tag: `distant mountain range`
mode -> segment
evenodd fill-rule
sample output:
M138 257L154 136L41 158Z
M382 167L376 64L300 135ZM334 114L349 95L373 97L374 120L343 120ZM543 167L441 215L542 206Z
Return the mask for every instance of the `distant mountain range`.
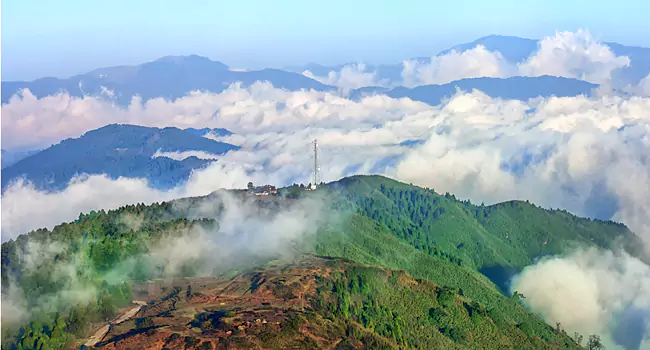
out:
M40 151L39 149L31 149L27 150L21 149L1 149L1 168L3 169L6 167L8 167L25 158Z
M42 149L1 149L1 168L3 169L10 166L27 157L42 151ZM232 135L233 133L226 129L220 128L216 128L212 129L208 128L197 129L193 128L187 128L183 130L195 134L199 136L215 136L215 137Z
M399 63L375 65L371 64L364 64L364 72L371 72L375 73L377 80L386 80L392 82L402 82L403 63ZM309 71L317 77L327 77L330 71L338 72L347 65L356 64L356 61L343 64L328 66L315 63L309 63L303 66L292 66L284 68L289 71L300 73L307 71Z
M232 71L225 64L192 54L191 56L170 56L135 66L122 66L98 69L88 73L75 76L66 79L44 78L28 82L24 81L2 82L2 103L7 103L12 96L22 89L27 88L38 98L65 91L74 97L90 96L102 96L121 105L125 105L131 102L132 97L138 95L144 100L160 97L173 100L181 97L192 91L221 92L233 83L240 82L246 87L258 81L268 81L278 88L290 90L311 89L322 91L336 89L300 74L276 69L265 69L257 71Z
M438 56L446 54L452 51L463 52L470 50L480 45L484 46L489 51L499 51L507 61L514 64L522 62L538 49L539 40L522 38L512 36L490 35L478 39L472 42L456 45L437 54ZM612 42L604 42L617 56L628 56L631 62L629 67L624 68L616 72L614 78L624 84L637 84L642 79L650 74L650 48L627 46ZM364 72L375 72L377 80L401 81L401 74L404 68L403 63L377 65L366 65ZM354 63L350 62L345 64L328 66L312 63L302 66L287 67L286 70L297 72L311 71L316 76L327 76L330 71L340 71L342 67ZM416 57L411 59L424 63L431 62L431 57Z
M518 63L523 61L537 50L539 40L529 39L511 36L490 35L485 37L480 38L473 42L464 44L457 45L447 50L440 52L440 55L445 54L452 50L459 52L463 52L474 48L479 45L483 45L488 51L499 51L509 62ZM630 58L630 66L622 69L615 73L614 78L626 83L635 84L650 74L650 48L623 45L613 42L603 42L618 56L626 56Z
M451 96L459 89L466 91L477 89L494 98L527 99L536 97L589 95L598 85L575 79L549 76L539 77L483 78L475 78L463 79L440 85L424 85L413 88L397 87L392 89L383 87L372 86L351 90L348 96L354 100L368 95L381 94L396 98L407 98L433 105L438 105L443 99ZM151 75L143 74L133 79L134 85L123 84L118 95L113 90L113 96L109 96L105 91L97 94L122 105L127 105L135 95L140 95L145 100L156 97L162 97L173 100L181 97L194 90L198 90L197 86L209 86L200 82L190 82L196 77L203 81L201 67L193 67L193 59L183 60L181 65L190 65L184 68L176 67L179 76L185 74L183 79L187 82L182 84L165 83ZM79 88L66 89L64 85L73 86L72 80L80 78L76 77L61 81L65 83L57 88L52 85L43 86L44 79L24 84L30 84L28 88L40 98L59 91L72 91L72 95L81 96ZM335 87L324 85L301 75L283 72L293 77L300 76L298 80L309 83L303 84L297 81L292 85L288 83L281 85L289 90L312 89L320 91L336 91ZM221 84L211 83L212 88L206 88L202 90L219 93L235 80L229 80ZM9 99L11 88L6 89L5 85L18 84L13 82L3 83L3 103ZM252 78L243 85L251 85L256 80ZM96 83L94 91L98 91L103 87ZM204 59L217 64L222 64ZM111 71L108 69L99 71ZM278 86L277 82L272 85ZM90 81L83 79L79 81Z
M326 76L331 71L339 71L346 65L325 66L312 63L302 66L288 67L284 70L268 69L253 71L234 71L223 63L195 55L185 56L169 56L138 65L103 68L65 79L45 78L29 81L18 81L2 82L2 103L7 103L11 97L26 87L38 98L64 91L75 97L100 96L123 106L129 104L134 96L140 96L144 101L159 97L172 100L182 97L192 91L206 91L218 93L237 81L246 87L258 81L268 81L275 87L294 91L304 89L322 91L336 91L336 89L301 74L307 69L317 76ZM513 98L517 96L534 97L536 91L542 92L541 96L570 96L572 91L581 94L595 87L572 79L551 79L547 77L532 77L525 79L466 79L439 86L410 88L399 87L393 90L392 96L408 97L432 104L437 104L441 93L454 93L456 86L467 90L478 89L493 97ZM508 61L515 63L523 61L537 50L538 40L492 35L442 51L439 55L447 53L452 50L462 52L481 45L492 51L499 51ZM634 85L650 73L650 48L626 46L615 43L606 43L616 54L631 57L631 66L616 72L616 78ZM400 84L402 80L403 63L378 65L365 65L365 71L375 73L378 80L386 80ZM365 87L352 92L352 96L360 96L366 93L388 93L387 88ZM523 93L519 88L508 84L526 83ZM413 58L422 62L430 62L430 57ZM422 96L430 91L435 96Z
M508 62L518 63L523 61L526 59L538 49L539 40L529 39L511 36L490 35L478 39L472 42L457 45L442 51L437 55L444 55L450 53L451 51L464 52L475 48L480 45L484 46L488 51L499 51ZM423 61L431 59L428 57L422 57L417 59Z
M232 133L225 129L191 129L183 130L171 127L161 129L157 128L129 125L113 124L86 133L78 138L67 139L42 151L29 156L2 170L2 190L4 191L10 183L22 177L30 181L40 190L60 190L66 187L68 183L75 175L86 174L105 174L112 178L125 177L146 178L152 187L163 189L171 188L186 180L193 169L201 168L214 161L213 159L201 159L193 156L182 159L173 159L163 156L155 156L159 152L201 151L213 155L221 155L240 148L227 143L215 141L202 136L208 133L226 135Z
M356 99L369 95L378 94L384 94L393 98L407 98L433 105L439 105L443 99L453 95L458 89L466 91L477 89L494 98L514 99L525 100L537 97L548 97L552 96L563 97L582 95L590 95L598 85L575 79L547 76L540 77L514 77L502 79L498 78L476 78L464 79L441 85L426 85L413 88L400 87L392 89L377 87L370 87L353 90L350 97Z

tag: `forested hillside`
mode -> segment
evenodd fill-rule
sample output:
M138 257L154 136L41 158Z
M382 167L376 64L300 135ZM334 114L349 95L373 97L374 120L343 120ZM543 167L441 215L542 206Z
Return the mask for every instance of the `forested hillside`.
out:
M514 348L569 348L578 346L563 330L550 326L528 311L500 285L501 289L479 271L522 268L536 256L561 252L574 242L613 248L619 241L632 251L637 238L622 224L578 218L565 212L545 210L524 202L511 202L490 206L476 206L453 197L375 176L355 176L332 183L315 191L300 191L295 188L281 189L279 197L258 198L243 191L219 191L208 196L150 205L134 205L107 212L83 213L76 222L59 225L52 230L38 230L2 244L3 305L12 305L11 316L3 306L2 334L4 347L22 349L49 349L82 344L93 329L116 316L133 298L133 282L163 278L203 276L217 281L242 278L252 269L271 274L267 263L274 259L293 261L300 268L303 254L345 258L336 268L316 273L319 287L308 293L295 285L274 286L286 302L292 290L302 299L300 309L274 300L287 315L298 315L299 324L289 327L306 338L304 323L311 324L320 332L331 328L328 339L348 343L353 347L365 338L385 347ZM171 331L155 329L166 321L145 310L139 313L140 324L149 324L152 337ZM246 339L267 344L282 344L281 339L244 332ZM199 322L204 338L229 324L214 320L211 327ZM186 315L182 305L175 302L170 315ZM216 309L238 313L231 304L216 304ZM170 299L161 294L150 300L148 306ZM213 245L231 250L205 250ZM260 277L250 277L255 285L262 283ZM301 233L314 225L315 232ZM115 341L127 339L117 333ZM190 336L179 329L177 336ZM196 348L200 342L189 341Z
M268 81L276 87L293 91L303 89L314 89L321 92L335 89L303 75L276 69L265 69L254 71L234 71L221 62L215 61L196 55L187 56L165 56L153 61L131 66L121 66L101 68L93 71L67 78L61 79L51 77L38 79L33 81L2 81L2 104L8 103L13 96L23 89L29 89L31 93L40 98L62 92L76 97L95 96L108 98L123 106L128 106L136 95L144 102L154 98L173 100L182 97L193 91L206 91L219 93L230 85L238 82L245 86L249 86L258 81Z
M400 238L420 250L429 252L437 249L455 254L462 262L478 269L496 265L520 267L530 264L531 260L544 254L556 254L574 244L591 244L610 249L621 245L633 255L641 255L640 239L624 225L616 222L577 217L564 210L550 210L539 207L526 201L512 201L486 206L459 200L452 194L438 194L434 190L408 185L380 176L352 176L330 184L330 188L354 203L359 212L384 226Z

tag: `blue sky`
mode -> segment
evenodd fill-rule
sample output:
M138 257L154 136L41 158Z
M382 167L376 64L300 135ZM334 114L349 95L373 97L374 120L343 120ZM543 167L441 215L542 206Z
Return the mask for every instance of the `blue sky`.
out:
M350 1L334 0L317 2L269 0L211 1L200 0L180 1L71 0L59 1L10 0L2 2L2 80L33 79L44 76L64 77L106 66L141 63L167 55L198 54L222 61L231 66L253 68L299 64L311 61L326 64L359 61L376 63L398 61L405 58L430 55L455 44L471 41L488 34L497 34L536 38L553 34L555 30L589 29L596 38L631 45L650 46L650 26L646 17L650 10L650 3L646 0L611 1L561 0L530 1L514 0L399 1L363 0Z

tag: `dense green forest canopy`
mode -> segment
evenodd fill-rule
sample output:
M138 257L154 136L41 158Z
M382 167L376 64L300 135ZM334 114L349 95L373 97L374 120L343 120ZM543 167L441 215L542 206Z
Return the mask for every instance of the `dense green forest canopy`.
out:
M621 223L580 218L561 210L547 210L526 202L514 201L488 206L458 200L452 195L401 183L379 176L354 176L322 186L317 191L302 191L298 185L281 189L277 197L256 198L243 191L218 191L207 196L160 203L131 205L107 212L103 210L82 214L73 222L34 231L2 244L3 315L2 324L2 346L19 349L54 349L86 337L92 326L110 319L132 299L128 282L173 276L221 275L247 269L273 259L305 254L344 258L358 263L404 271L415 278L431 282L443 289L434 300L425 298L410 306L400 300L400 290L375 282L368 289L351 270L329 287L338 298L329 311L332 317L354 317L366 329L376 329L378 324L383 324L381 333L406 346L427 341L418 332L418 327L429 327L449 339L465 345L469 332L478 342L481 324L486 321L497 329L506 347L546 348L551 344L577 345L560 330L552 328L522 306L518 297L511 299L507 284L511 275L540 256L565 252L580 244L611 249L622 247L635 256L640 255L638 238ZM424 315L418 320L410 320L411 315Z

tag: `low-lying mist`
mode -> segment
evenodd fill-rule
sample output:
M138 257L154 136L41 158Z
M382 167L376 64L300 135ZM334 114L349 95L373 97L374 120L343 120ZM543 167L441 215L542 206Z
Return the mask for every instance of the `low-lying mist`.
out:
M96 263L97 256L90 256L94 242L79 237L71 242L60 233L52 234L41 240L21 240L15 256L11 256L12 266L19 267L19 271L7 271L3 262L3 270L2 311L3 330L11 330L29 320L95 301L105 286L118 287L131 280L178 277L215 276L228 271L241 271L272 260L291 260L311 250L311 238L317 230L337 222L330 214L326 199L316 194L295 199L260 198L245 194L221 190L200 199L172 202L172 213L164 213L163 223L166 227L161 237L141 240L143 246L134 248L134 254L125 254L123 260L105 271ZM151 230L141 215L127 213L112 219L137 235L146 237ZM185 225L177 224L180 216L190 218L191 222ZM41 281L36 288L33 281ZM119 243L128 245L124 238Z
M538 262L525 268L512 282L511 289L524 295L524 301L527 306L538 313L551 325L558 323L571 335L577 332L583 335L596 334L600 335L607 349L650 349L650 266L624 252L606 251L594 248L578 249L567 255L543 258Z
M275 259L291 259L309 250L305 245L309 243L309 237L326 224L332 224L326 203L326 199L316 195L303 197L299 199L259 199L246 195L236 194L226 191L218 191L194 204L187 202L173 202L175 210L191 220L212 219L201 226L197 225L184 232L168 232L163 238L149 246L146 254L127 261L110 274L110 279L123 280L120 274L130 276L133 269L142 267L143 260L160 275L156 277L170 277L186 275L199 276L211 276L229 269L244 269L257 263Z

